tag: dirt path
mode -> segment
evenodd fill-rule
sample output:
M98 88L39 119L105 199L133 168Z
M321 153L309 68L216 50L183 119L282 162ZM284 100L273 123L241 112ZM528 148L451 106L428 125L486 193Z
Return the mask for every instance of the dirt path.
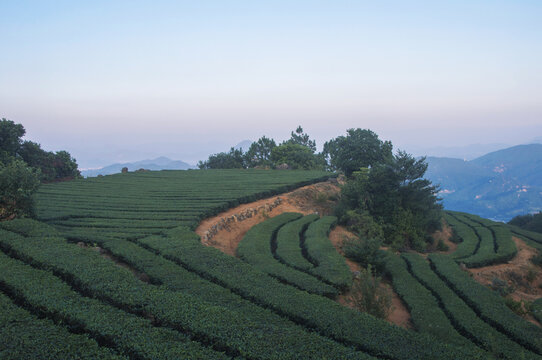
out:
M306 215L311 213L330 214L334 204L333 200L341 190L332 180L303 187L290 192L233 208L214 217L203 220L195 231L202 239L203 245L212 246L232 256L236 256L236 249L246 232L253 226L267 219L281 214L285 212L298 212Z
M231 256L236 256L236 249L246 232L253 226L269 218L285 212L297 212L307 215L315 212L325 215L330 214L336 202L335 201L340 191L338 184L333 181L329 181L303 187L290 192L233 208L214 217L203 220L195 231L202 239L202 243L207 246L212 246ZM387 320L392 323L405 328L411 328L410 315L405 305L389 284L382 284L392 292L392 304L393 308ZM355 237L355 235L349 232L344 227L338 226L330 232L330 239L338 252L342 254L341 244L345 236ZM344 306L353 307L348 299L350 294L346 293L337 297L336 301ZM359 264L346 258L347 264L353 272L361 270Z

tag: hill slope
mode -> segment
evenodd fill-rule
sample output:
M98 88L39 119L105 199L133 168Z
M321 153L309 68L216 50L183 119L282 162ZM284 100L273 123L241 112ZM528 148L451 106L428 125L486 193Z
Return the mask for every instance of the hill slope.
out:
M542 148L542 144L518 145L517 146L493 152L470 161L464 161L459 159L428 157L427 161L429 165L426 175L432 182L441 186L441 196L447 209L474 213L481 216L497 220L506 221L519 214L531 213L542 210Z
M123 167L127 167L129 171L134 171L141 168L149 170L185 170L193 168L193 166L185 162L177 160L172 160L166 157L157 157L159 158L143 160L129 163L118 163L102 167L104 168L84 170L80 173L85 177L92 177L100 175L109 175L117 173L120 173Z

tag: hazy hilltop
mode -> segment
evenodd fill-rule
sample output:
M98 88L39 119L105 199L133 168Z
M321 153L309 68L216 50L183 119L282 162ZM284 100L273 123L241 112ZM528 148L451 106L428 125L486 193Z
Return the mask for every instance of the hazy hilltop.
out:
M429 165L426 175L433 183L442 185L440 194L447 209L474 213L481 216L503 221L509 220L516 215L535 212L542 210L542 143L516 146L490 153L470 161L451 158L428 157L427 161Z
M84 177L92 177L100 175L108 175L122 172L122 168L127 167L129 171L134 171L139 169L154 170L185 170L194 168L194 166L179 160L172 160L166 157L158 157L158 158L126 163L117 163L98 169L83 170L81 173Z

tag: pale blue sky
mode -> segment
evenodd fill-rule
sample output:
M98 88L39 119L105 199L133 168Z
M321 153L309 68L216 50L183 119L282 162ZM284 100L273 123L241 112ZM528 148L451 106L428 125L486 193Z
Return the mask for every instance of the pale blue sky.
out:
M536 1L176 1L0 1L0 115L24 124L29 138L52 150L65 149L74 154L83 168L119 161L166 155L194 163L211 153L224 150L244 139L255 140L263 134L284 140L299 123L321 144L327 139L344 133L350 127L370 128L408 151L416 152L425 147L462 145L474 143L522 143L542 134L542 2Z

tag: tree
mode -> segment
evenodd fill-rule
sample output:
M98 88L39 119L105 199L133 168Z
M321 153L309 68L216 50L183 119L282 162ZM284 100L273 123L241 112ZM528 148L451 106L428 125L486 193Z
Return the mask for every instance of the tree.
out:
M40 169L40 180L44 182L50 182L58 179L75 178L81 177L76 161L67 151L59 151L55 153L43 150L39 144L30 141L26 141L21 144L17 154L30 166Z
M440 227L441 209L437 196L438 188L432 185L430 181L423 178L427 167L424 157L417 160L405 152L400 151L387 162L373 164L372 168L366 168L352 173L351 177L341 191L341 199L337 208L337 214L343 222L347 223L352 216L352 210L356 214L369 214L382 228L386 243L397 249L408 247L418 250L425 250L427 234L431 233Z
M2 118L0 121L0 161L7 163L9 157L15 157L20 147L22 142L22 138L25 133L24 127L20 124L15 124L13 121Z
M311 153L315 153L316 149L316 144L314 140L310 140L310 138L308 134L304 133L304 132L301 126L298 126L296 130L291 132L291 138L287 141L284 143L297 144L306 147L311 150Z
M80 171L78 170L78 166L75 159L66 151L57 151L54 155L54 159L53 166L55 170L55 179L76 178L81 177Z
M390 291L381 285L381 278L375 275L371 265L368 265L367 269L362 269L359 274L354 280L350 293L350 301L359 311L367 313L379 318L386 319L392 308L392 296Z
M39 179L38 181L39 170L29 167L23 160L14 159L6 164L0 164L0 219L4 219L24 215L32 215L33 211L33 200L32 196L39 186Z
M263 136L257 141L252 143L249 149L245 155L246 159L246 163L248 167L265 166L271 166L271 153L273 149L277 146L274 140Z
M392 151L393 147L390 141L381 141L377 134L368 129L364 130L358 128L356 129L347 129L347 136L340 136L325 143L323 150L323 154L329 162L330 169L343 171L348 178L355 172L363 168L368 168L380 163L388 162L393 156Z
M316 170L323 170L325 166L325 161L322 156L313 153L310 148L302 145L289 142L286 142L272 149L271 156L272 163L276 166L283 164L288 164L289 168L293 169Z
M208 160L204 162L200 161L197 166L201 169L225 169L242 168L246 168L245 157L241 149L236 149L232 147L228 153L223 152L209 156Z

